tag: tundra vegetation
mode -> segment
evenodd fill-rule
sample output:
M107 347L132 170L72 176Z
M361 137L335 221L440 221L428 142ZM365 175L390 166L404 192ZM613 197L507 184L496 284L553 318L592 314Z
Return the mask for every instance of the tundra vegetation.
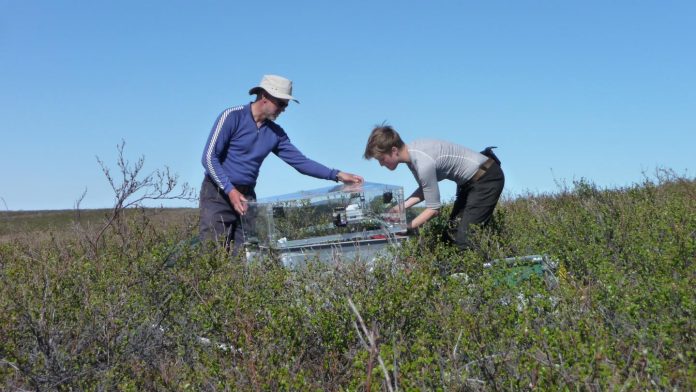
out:
M360 390L693 390L696 386L696 263L696 180L662 168L635 185L603 190L586 179L560 185L555 193L523 195L501 201L491 226L475 233L476 250L461 253L436 241L447 225L441 218L376 262L340 260L332 264L313 262L299 269L284 269L271 257L248 262L229 258L222 248L205 251L187 241L196 233L196 210L138 208L138 192L153 190L152 197L189 197L169 175L140 177L138 166L119 162L124 184L110 180L117 194L114 210L72 211L62 214L0 213L0 384L4 390ZM482 268L487 260L543 253L558 262L556 285L536 275L510 283L506 268Z

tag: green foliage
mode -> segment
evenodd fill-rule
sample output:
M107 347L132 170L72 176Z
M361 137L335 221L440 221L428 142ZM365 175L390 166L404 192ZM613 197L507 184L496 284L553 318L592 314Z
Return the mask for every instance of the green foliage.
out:
M69 228L0 244L0 383L3 389L116 390L362 390L368 388L387 390L615 390L694 389L696 385L696 295L696 181L663 170L654 178L624 189L601 189L584 179L552 195L528 195L501 203L490 226L475 231L476 249L463 253L438 241L447 227L448 207L416 237L406 241L389 256L371 263L359 262L326 265L314 260L300 269L287 270L271 258L248 262L231 258L221 248L204 251L187 241L195 224L178 214L166 225L133 212L104 236L97 251ZM509 267L482 267L490 259L545 253L558 262L558 285L552 286L536 273L511 282ZM176 265L166 264L174 248L179 252ZM362 323L347 303L354 302ZM366 342L366 330L375 343Z

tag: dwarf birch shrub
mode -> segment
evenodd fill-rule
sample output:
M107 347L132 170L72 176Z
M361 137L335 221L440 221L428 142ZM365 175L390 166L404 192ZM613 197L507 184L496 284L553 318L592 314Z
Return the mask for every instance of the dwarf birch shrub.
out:
M202 250L188 241L193 234L189 221L169 230L135 213L120 221L118 231L104 231L98 240L84 247L84 233L63 232L0 245L0 384L4 389L63 390L552 390L688 390L696 388L695 312L696 182L662 170L655 177L626 188L604 190L584 179L554 194L526 195L502 201L491 225L474 233L476 249L463 253L438 241L446 227L447 211L391 253L373 263L342 261L327 265L314 260L299 269L284 269L272 256L250 262L231 258L221 249ZM525 279L511 279L510 268L482 266L491 259L545 253L558 263L556 285L534 274Z

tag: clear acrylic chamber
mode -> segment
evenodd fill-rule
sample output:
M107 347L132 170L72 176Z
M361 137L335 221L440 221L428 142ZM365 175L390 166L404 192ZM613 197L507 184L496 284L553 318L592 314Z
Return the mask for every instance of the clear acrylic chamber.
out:
M406 237L398 234L407 231L403 187L368 182L362 184L340 185L261 199L248 205L248 211L242 220L248 260L263 254L276 254L285 266L297 266L315 258L325 262L352 261L358 259L369 262L381 254L385 254L389 246L397 244Z

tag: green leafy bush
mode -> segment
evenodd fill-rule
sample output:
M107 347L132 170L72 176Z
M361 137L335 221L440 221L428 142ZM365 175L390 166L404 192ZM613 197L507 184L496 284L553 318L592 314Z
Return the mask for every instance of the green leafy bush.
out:
M39 236L17 237L0 244L0 380L3 389L114 390L451 390L584 389L595 390L694 389L696 385L696 295L696 181L661 170L654 178L623 189L601 189L584 179L553 194L530 194L501 202L491 225L475 232L476 249L463 253L438 242L447 225L447 211L388 256L371 263L361 261L324 264L315 260L296 270L284 269L272 257L247 263L215 248L205 252L188 242L195 214L173 215L170 222L155 222L133 211L101 234L99 242L87 240L83 230L64 229ZM482 267L487 260L542 253L558 262L556 286L536 275L509 284L509 269L502 266ZM166 263L175 249L179 252L176 264Z

